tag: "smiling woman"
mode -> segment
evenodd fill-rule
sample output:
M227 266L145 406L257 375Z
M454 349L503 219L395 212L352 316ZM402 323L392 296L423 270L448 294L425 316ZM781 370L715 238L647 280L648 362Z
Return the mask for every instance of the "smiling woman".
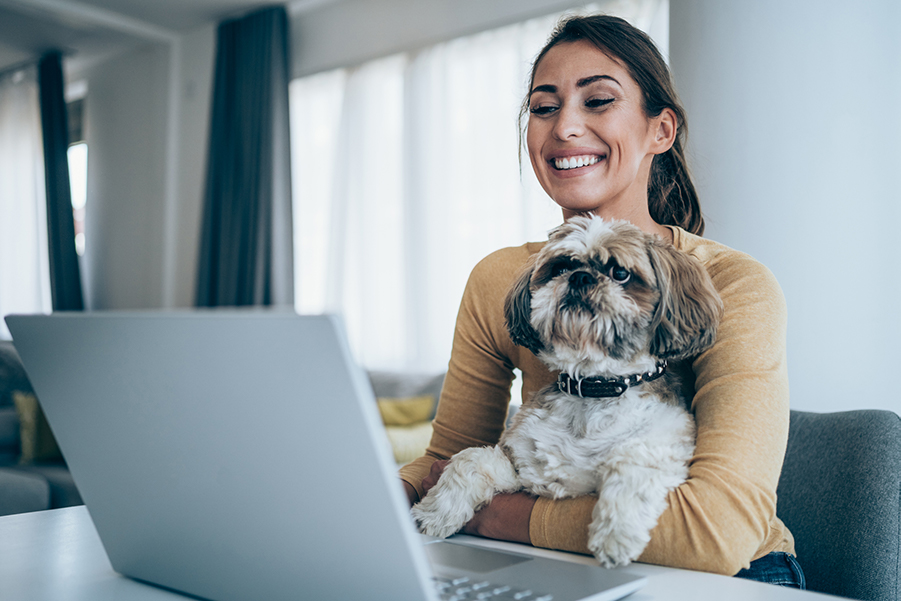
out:
M592 309L580 292L557 306L536 300L541 292L557 289L540 274L532 279L529 273L553 245L561 258L546 270L559 273L555 284L584 287L601 277L614 288L639 289L641 280L660 286L660 296L644 298L655 333L634 343L648 363L672 360L671 370L681 375L697 428L696 447L688 466L688 479L668 491L648 536L628 559L750 578L804 588L803 574L786 568L785 556L794 556L794 538L776 514L776 489L786 448L789 414L786 355L786 307L782 292L771 272L749 256L700 237L703 227L698 201L681 153L686 120L664 59L650 38L626 21L605 14L563 19L535 60L522 115L528 114L526 140L532 166L542 187L563 212L569 227L589 216L629 223L666 253L639 252L635 255L654 264L653 278L620 255L604 256L594 276L579 266L578 245L557 240L503 248L488 255L472 271L458 315L453 350L426 454L400 470L411 503L418 503L439 480L449 458L503 441L513 368L522 370L524 402L518 416L544 409L541 399L557 393L564 372L552 360L562 349L551 334L534 345L516 324L556 323L541 316L575 306L586 324L603 323L607 303ZM619 487L619 468L600 478L594 493L562 493L531 489L537 497L511 485L485 500L461 529L466 533L585 553L607 545L612 534L595 537L600 498ZM678 302L700 299L702 282L722 299L723 314L718 326L700 325L706 343L672 355L689 320L678 317ZM626 472L636 467L635 484L649 484L664 461L643 447L623 462ZM591 343L569 345L576 353L596 343L615 359L620 326L615 324L590 337ZM622 375L612 362L578 369L580 378L607 382ZM704 269L705 275L676 277L665 265L686 262ZM585 400L580 393L565 400L575 408L585 403L608 402L628 413L631 400ZM609 422L595 421L585 438L604 437ZM569 444L535 437L530 448ZM660 427L650 414L642 418L642 427ZM510 301L509 289L529 290ZM621 506L615 513L641 519ZM681 301L668 300L662 290L672 291ZM626 315L636 304L623 304Z

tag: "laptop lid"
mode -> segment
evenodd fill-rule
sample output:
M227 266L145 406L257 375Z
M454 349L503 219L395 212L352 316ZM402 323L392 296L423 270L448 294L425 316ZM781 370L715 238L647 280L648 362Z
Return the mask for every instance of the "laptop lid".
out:
M115 570L127 576L209 599L356 599L377 598L426 599L434 597L426 560L406 509L406 502L368 380L352 359L339 320L333 316L298 316L292 313L235 310L176 313L65 313L6 317L16 347ZM353 475L340 473L353 465Z

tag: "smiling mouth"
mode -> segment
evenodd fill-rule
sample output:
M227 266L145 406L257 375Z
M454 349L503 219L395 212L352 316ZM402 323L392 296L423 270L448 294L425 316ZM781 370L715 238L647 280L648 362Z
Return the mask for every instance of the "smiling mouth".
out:
M591 166L595 164L604 157L596 155L584 155L564 158L552 159L550 162L556 170L568 170Z

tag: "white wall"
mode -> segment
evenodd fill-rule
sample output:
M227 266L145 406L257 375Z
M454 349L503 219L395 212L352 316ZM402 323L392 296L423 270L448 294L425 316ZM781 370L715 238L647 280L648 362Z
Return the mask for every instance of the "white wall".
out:
M191 306L193 302L206 159L215 37L215 23L162 42L150 43L81 72L69 74L70 80L84 81L88 89L86 106L86 138L89 148L89 171L85 256L82 262L88 306L96 310Z
M85 102L85 136L89 147L88 170L88 198L86 206L86 246L84 260L86 298L91 309L145 308L159 306L162 287L163 221L165 202L165 166L169 48L162 44L148 44L138 49L112 59L84 74L88 84L88 95Z
M188 307L194 303L203 196L206 179L207 149L211 104L211 92L213 79L216 25L211 24L183 36L179 42L180 52L177 99L179 113L175 135L178 155L175 167L176 185L174 197L170 199L172 212L168 225L169 229L167 264L167 286L163 306Z
M688 112L693 166L707 219L707 236L755 256L774 272L784 290L789 309L788 348L792 407L816 412L877 407L901 412L901 394L894 379L899 358L901 275L901 250L895 234L901 211L897 174L901 166L901 4L896 0L874 0L856 3L821 0L726 2L719 0L671 0L670 60L678 88Z

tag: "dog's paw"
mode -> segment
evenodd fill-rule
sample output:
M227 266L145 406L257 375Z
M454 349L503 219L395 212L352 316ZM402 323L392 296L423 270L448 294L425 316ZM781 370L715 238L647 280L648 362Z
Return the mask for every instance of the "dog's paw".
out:
M459 531L474 515L474 511L460 502L456 503L449 502L446 498L439 498L446 495L435 495L429 494L419 503L411 509L412 516L417 526L422 533L439 538L446 538Z
M647 544L647 540L640 540L633 537L625 537L621 538L614 535L605 536L598 532L592 532L589 537L588 547L600 564L609 568L627 565L637 559Z
M589 528L588 548L601 564L607 567L623 566L637 559L647 545L650 539L650 531L656 523L656 517L652 515L644 505L633 500L629 503L621 502L608 503L612 499L602 492L593 512L593 518ZM616 497L616 501L625 501L620 497Z

